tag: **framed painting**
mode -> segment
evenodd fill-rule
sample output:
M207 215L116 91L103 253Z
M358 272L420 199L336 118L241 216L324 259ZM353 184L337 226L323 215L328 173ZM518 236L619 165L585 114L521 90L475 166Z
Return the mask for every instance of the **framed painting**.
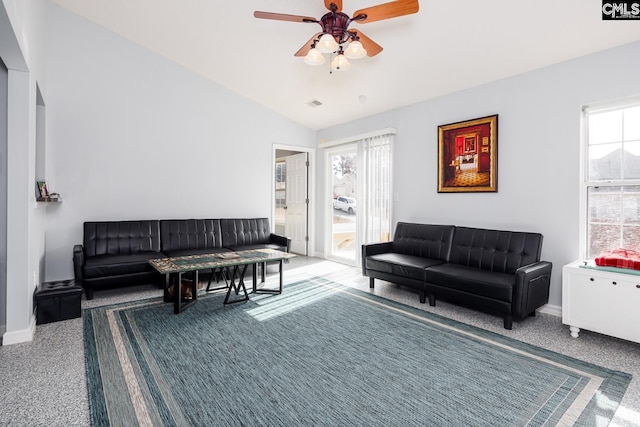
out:
M438 126L438 192L442 193L451 192L497 192L497 166L498 114L491 116Z

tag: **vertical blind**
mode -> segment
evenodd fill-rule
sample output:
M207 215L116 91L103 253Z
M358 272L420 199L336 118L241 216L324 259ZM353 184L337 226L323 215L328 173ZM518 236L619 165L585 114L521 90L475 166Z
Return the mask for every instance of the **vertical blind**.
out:
M393 133L362 138L358 143L358 157L361 167L357 174L362 178L361 190L359 197L358 206L359 213L361 243L369 243L390 241L391 211L392 191L391 193L392 175L391 171L392 165L392 153L391 146L393 138Z

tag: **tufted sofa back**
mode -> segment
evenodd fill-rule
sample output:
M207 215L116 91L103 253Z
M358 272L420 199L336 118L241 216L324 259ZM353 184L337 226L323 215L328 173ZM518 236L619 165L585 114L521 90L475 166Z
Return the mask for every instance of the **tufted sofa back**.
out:
M84 228L83 245L86 256L124 254L129 254L152 251L156 252L160 252L160 229L158 220L151 220L145 221L136 221L84 222Z
M399 222L396 227L393 243L395 252L398 253L446 261L448 261L454 229L455 227L451 225L439 225L423 224Z
M457 227L454 234L450 258L450 262L491 271L513 274L519 267L533 263L540 260L543 236L538 233L516 232L492 230L461 227Z
M220 219L221 231L223 246L228 247L269 243L269 239L271 232L268 218L254 218L252 219Z
M219 219L188 219L184 220L160 220L161 246L161 251L171 251L191 249L222 248L222 236Z

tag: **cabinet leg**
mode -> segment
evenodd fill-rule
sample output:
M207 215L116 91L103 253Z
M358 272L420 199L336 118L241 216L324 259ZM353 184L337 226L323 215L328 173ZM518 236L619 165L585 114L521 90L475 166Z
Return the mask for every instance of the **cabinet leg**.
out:
M570 326L569 329L570 329L570 333L573 338L578 338L579 336L580 328L574 326Z

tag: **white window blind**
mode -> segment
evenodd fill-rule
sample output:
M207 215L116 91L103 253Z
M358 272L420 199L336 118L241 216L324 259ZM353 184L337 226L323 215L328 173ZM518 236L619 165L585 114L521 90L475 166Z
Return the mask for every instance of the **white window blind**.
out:
M392 194L392 133L364 138L358 142L358 158L361 162L362 191L361 192L359 212L361 243L368 243L390 241Z

